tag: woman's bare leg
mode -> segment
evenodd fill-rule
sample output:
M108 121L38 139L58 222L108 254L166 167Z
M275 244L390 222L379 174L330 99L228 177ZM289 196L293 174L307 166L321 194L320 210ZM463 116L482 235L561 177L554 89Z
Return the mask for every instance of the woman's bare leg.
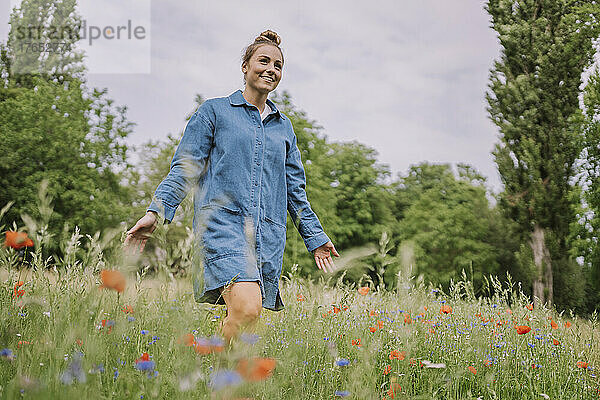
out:
M222 295L227 307L227 314L222 325L222 332L225 338L229 342L239 334L240 329L246 326L251 326L256 322L260 315L262 308L262 296L258 282L235 282L221 290Z

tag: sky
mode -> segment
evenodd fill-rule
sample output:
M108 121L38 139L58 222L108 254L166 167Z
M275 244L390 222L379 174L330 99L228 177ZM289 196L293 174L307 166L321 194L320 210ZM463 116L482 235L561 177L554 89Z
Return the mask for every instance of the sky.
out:
M85 12L106 15L110 4L130 4L114 15L114 24L129 19L146 27L145 47L129 56L109 51L102 54L103 66L89 70L88 85L108 89L108 94L118 105L128 105L128 119L137 125L127 141L135 146L150 139L161 140L169 134L180 135L185 127L185 118L194 108L196 93L206 98L227 96L243 86L241 59L243 49L265 29L279 33L285 61L282 79L276 91L288 90L294 104L320 125L329 141L357 141L377 150L379 163L388 165L394 176L406 173L410 165L426 161L433 163L469 163L488 178L489 185L497 192L501 186L491 152L498 139L498 129L488 118L485 96L491 65L501 52L499 44L481 0L382 0L366 2L305 0L301 2L227 1L94 0L97 10L89 9ZM0 0L0 41L6 41L11 0ZM104 73L111 67L125 66L125 73Z

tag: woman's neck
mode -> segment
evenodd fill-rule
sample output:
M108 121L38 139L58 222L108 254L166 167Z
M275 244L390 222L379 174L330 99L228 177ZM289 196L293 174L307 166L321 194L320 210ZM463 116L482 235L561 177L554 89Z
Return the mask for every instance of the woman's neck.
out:
M267 98L268 94L255 91L250 89L246 85L246 87L242 94L245 99L250 103L258 107L260 113L264 111Z

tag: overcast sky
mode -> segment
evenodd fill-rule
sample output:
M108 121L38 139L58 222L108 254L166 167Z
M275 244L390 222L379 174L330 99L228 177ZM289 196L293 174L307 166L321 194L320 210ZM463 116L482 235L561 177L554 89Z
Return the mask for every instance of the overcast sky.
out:
M137 124L129 140L134 145L150 139L163 139L169 133L180 134L185 126L185 117L194 107L194 97L198 92L206 98L226 96L243 87L240 59L242 51L262 30L271 29L281 36L285 62L282 80L277 90L288 90L294 103L324 128L323 132L332 141L358 141L375 149L381 163L387 164L394 174L406 172L409 165L424 162L470 163L486 176L496 191L500 188L500 181L490 153L497 138L497 129L487 117L485 95L490 67L499 54L499 44L480 0L445 0L325 1L305 0L300 2L244 1L179 1L147 0L151 18L148 35L151 40L150 74L89 74L89 85L101 88L108 87L110 96L120 105L128 105L128 118ZM0 41L6 41L10 0L0 0Z

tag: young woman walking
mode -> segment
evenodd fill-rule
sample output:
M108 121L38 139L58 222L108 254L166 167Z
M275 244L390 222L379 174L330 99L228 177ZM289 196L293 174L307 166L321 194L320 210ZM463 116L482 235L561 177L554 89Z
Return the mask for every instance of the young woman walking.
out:
M279 37L275 32L268 30L261 33L245 50L241 65L245 83L244 91L238 90L228 96L210 99L201 104L190 119L172 160L170 171L158 187L146 214L127 232L126 245L142 250L160 218L170 223L178 206L189 191L194 191L194 230L198 235L197 245L202 251L202 276L195 276L194 294L197 301L227 305L227 315L222 324L222 332L227 340L237 335L242 327L256 322L263 307L277 311L283 308L278 285L281 272L286 236L286 208L290 214L309 252L313 252L317 267L325 272L332 272L334 267L331 255L339 256L306 198L304 169L291 122L268 98L268 94L277 87L282 77L284 60Z

